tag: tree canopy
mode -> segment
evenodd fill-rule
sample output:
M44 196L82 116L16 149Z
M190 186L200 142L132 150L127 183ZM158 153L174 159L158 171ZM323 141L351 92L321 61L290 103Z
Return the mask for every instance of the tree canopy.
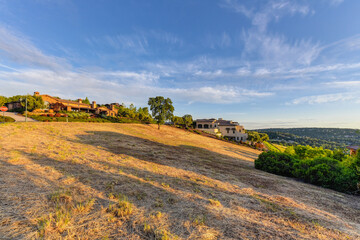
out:
M26 105L26 97L27 99L27 110L30 111L37 109L43 109L44 107L44 102L42 98L43 97L32 95L26 95L28 96L23 96L20 98L21 102L21 104L25 109Z
M260 133L255 131L247 131L248 136L248 140L254 142L262 142L267 141L269 140L269 136L268 135L264 133Z
M171 120L173 115L174 108L172 104L172 102L170 98L166 98L166 99L162 96L158 96L154 98L149 98L148 104L150 107L151 112L152 110L152 115L154 119L158 125L158 129L160 129L160 125L165 123L166 120Z
M4 105L7 101L7 98L3 96L0 96L0 107Z
M128 108L123 104L118 107L118 115L119 117L123 117L140 120L141 121L150 123L152 120L152 118L149 112L149 111L148 107L146 107L140 108L142 107L136 108L132 103Z
M183 122L187 128L188 127L191 126L193 124L193 120L192 115L188 114L185 115L181 118L183 118Z
M83 99L83 103L88 104L90 104L90 102L87 96L84 101Z

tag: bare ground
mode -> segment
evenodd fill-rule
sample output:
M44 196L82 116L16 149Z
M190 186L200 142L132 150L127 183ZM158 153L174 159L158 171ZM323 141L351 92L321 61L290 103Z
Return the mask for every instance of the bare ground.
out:
M54 123L13 123L0 126L0 239L196 239L360 239L360 198L325 189L254 169L253 162L260 152L252 149L224 142L164 126L158 131L157 126L132 124Z

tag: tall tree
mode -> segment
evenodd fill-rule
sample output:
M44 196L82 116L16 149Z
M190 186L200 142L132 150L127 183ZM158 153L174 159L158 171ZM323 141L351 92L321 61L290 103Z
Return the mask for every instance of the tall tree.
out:
M172 102L170 98L166 98L166 99L162 96L158 96L154 98L149 98L148 104L150 107L151 112L152 110L152 115L154 119L158 125L158 129L160 129L160 125L165 123L166 120L170 120L172 118L174 109Z

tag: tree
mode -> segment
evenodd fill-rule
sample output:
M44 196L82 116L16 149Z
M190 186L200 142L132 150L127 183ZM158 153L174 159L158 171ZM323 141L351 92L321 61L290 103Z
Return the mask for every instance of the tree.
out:
M144 108L139 107L137 110L137 114L138 118L140 121L151 122L151 116L149 112L148 107L142 107Z
M183 122L187 128L188 127L191 126L193 123L193 119L191 115L189 114L187 114L182 117L183 118Z
M4 105L7 101L7 98L3 96L0 96L0 107Z
M90 104L90 102L87 96L84 101L83 99L83 103L88 104Z
M28 111L32 111L36 109L43 109L44 107L44 102L41 96L31 95L21 96L21 104L24 109L26 106L26 100L27 102L27 109Z
M269 136L265 133L259 133L261 141L264 142L265 141L269 141Z
M174 125L183 124L183 118L178 116L173 116L172 119L171 119Z
M152 115L154 119L158 125L158 129L160 129L160 125L165 123L166 120L170 120L172 118L174 109L172 102L170 98L165 98L161 96L158 96L154 98L149 98L148 104L150 107L151 112L152 110Z
M252 142L260 142L261 140L260 134L258 132L254 131L247 131L248 136L248 140Z

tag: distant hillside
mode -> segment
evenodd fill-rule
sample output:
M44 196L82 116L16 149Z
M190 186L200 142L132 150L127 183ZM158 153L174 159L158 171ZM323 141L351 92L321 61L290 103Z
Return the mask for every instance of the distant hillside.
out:
M290 145L298 145L296 144L315 146L319 147L320 146L331 149L338 148L343 148L349 145L360 145L360 134L358 129L327 128L272 128L270 129L260 129L256 131L268 134L271 142L276 142L285 144Z

